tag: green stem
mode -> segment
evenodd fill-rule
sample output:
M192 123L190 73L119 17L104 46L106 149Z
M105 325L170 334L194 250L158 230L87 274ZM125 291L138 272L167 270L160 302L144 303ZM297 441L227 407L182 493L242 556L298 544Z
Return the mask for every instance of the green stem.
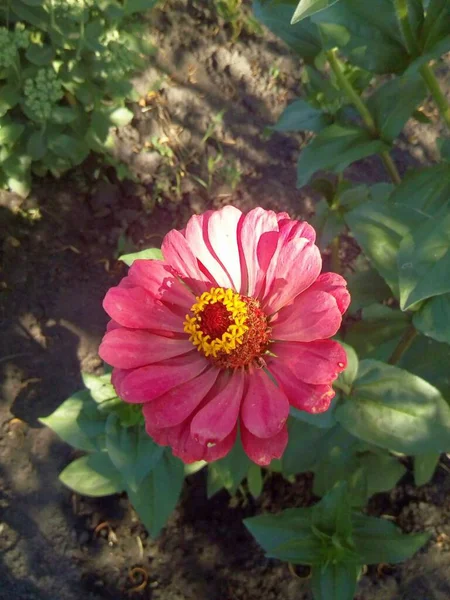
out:
M411 324L405 331L399 342L393 352L388 361L388 364L392 365L396 365L399 361L405 352L409 349L411 345L418 333L414 326Z
M373 135L377 135L377 129L373 118L368 108L362 99L353 87L345 75L341 64L336 54L336 49L334 49L326 52L327 57L331 68L341 89L344 91L355 106L360 114L367 128Z
M336 48L326 53L331 68L341 89L345 92L360 114L369 132L376 138L380 137L374 120L367 106L363 100L353 87L345 75L341 64L336 54ZM395 164L388 151L384 151L380 154L384 165L393 182L397 185L401 183L401 179Z
M339 235L332 240L331 245L331 267L332 271L339 274L340 272L340 260L339 255L340 239Z
M450 106L439 85L439 83L435 75L433 70L429 64L425 64L421 66L420 71L421 75L427 86L438 108L442 118L445 122L448 128L450 129Z
M394 0L395 9L398 21L401 31L408 53L412 56L417 56L420 52L419 46L413 32L409 18L407 0Z

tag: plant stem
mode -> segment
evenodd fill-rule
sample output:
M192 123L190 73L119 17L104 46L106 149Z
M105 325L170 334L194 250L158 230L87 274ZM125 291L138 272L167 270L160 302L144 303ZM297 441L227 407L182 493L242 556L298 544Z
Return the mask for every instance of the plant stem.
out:
M338 235L332 240L331 245L331 267L332 271L339 274L340 272L340 260L339 256L340 236Z
M394 0L395 9L398 21L408 53L412 56L417 56L420 50L416 39L413 32L409 18L407 0Z
M442 118L445 122L448 128L450 129L450 105L442 91L433 70L429 64L425 64L420 68L420 72L437 106Z
M405 331L399 342L393 352L388 361L388 364L392 365L396 365L399 361L405 352L409 349L411 345L418 333L413 324L411 324Z
M366 104L353 87L345 75L341 64L336 54L336 50L334 48L326 53L331 68L341 89L345 92L360 114L369 132L376 138L380 137L374 120ZM393 182L397 185L401 183L401 179L395 164L387 150L380 153L380 155L385 167Z
M367 128L373 135L377 135L377 129L373 118L367 106L346 77L341 64L336 55L336 49L334 49L326 52L327 57L331 68L335 76L340 87L344 91L355 106L360 114Z

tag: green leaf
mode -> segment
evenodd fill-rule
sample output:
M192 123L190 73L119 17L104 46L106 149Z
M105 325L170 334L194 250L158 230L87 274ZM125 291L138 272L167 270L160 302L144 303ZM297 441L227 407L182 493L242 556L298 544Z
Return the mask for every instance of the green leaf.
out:
M400 295L400 305L402 310L406 310L426 298L450 292L450 280L449 276L450 270L450 214L448 213L438 218L431 218L410 234L401 242L398 256Z
M313 516L312 522L314 526L323 533L332 536L336 534L340 539L344 540L350 537L352 532L351 513L351 507L348 490L348 485L344 480L335 484L334 487L312 508Z
M40 418L39 421L50 428L64 441L81 450L89 451L102 450L104 446L105 418L97 411L97 407L90 394L86 389L75 393L61 404L52 414L47 417Z
M347 356L347 366L344 372L340 373L337 382L336 387L342 389L339 384L343 384L346 388L350 389L357 375L358 371L358 367L359 363L357 354L355 350L350 344L344 343L340 341L340 345L344 348Z
M446 451L450 448L450 407L443 399L439 391L426 381L402 369L372 360L362 360L360 364L358 377L354 383L351 396L345 398L336 410L336 419L353 435L365 441L387 449L408 454L419 454Z
M254 0L252 6L256 18L260 21L304 59L313 59L321 52L322 48L320 37L317 27L308 20L291 26L290 23L292 16L292 5L287 0L283 2L266 2L262 0Z
M445 163L429 167L408 171L401 184L396 187L391 197L391 202L408 205L410 207L422 211L431 216L445 207L447 210L450 199L450 164Z
M337 0L300 0L298 5L291 20L291 24L294 24L301 20L329 7L339 1Z
M387 492L393 489L406 472L406 468L394 457L386 453L370 453L362 454L358 460L361 467L364 471L366 477L367 487L367 499L376 493Z
M256 499L261 495L263 487L263 479L261 469L257 464L251 464L248 471L247 476L247 483L250 494Z
M431 480L438 465L440 458L440 453L432 453L414 456L414 479L416 486L421 486L427 484Z
M47 142L46 137L44 131L40 130L38 131L34 131L28 139L27 144L27 152L33 160L37 161L42 159L45 155L47 151Z
M387 563L398 563L403 561L410 557L426 543L429 538L429 534L423 534L405 535L392 523L384 519L372 517L361 514L354 514L352 519L353 523L353 536L354 542L362 563L366 564Z
M288 105L282 113L277 122L271 129L279 132L308 131L319 132L330 124L330 118L322 111L314 107L305 100L299 99Z
M426 301L419 311L414 314L413 319L414 326L425 335L431 337L437 341L450 344L450 294L439 295Z
M61 134L50 139L48 143L48 147L54 154L70 161L71 165L75 166L81 163L89 154L89 149L84 141L73 136L65 134Z
M312 571L312 576L311 583L314 600L353 600L356 590L357 581L361 570L361 566L357 564L340 562L338 563L330 563L320 566L314 567Z
M322 413L315 413L315 414L300 410L291 407L290 413L294 419L295 419L322 429L328 429L333 427L336 423L334 415L334 402L333 399L329 409Z
M350 325L347 329L345 335L346 342L355 348L358 353L361 357L370 357L374 358L373 353L377 352L377 358L388 358L391 354L395 346L397 341L408 326L410 322L410 317L405 313L397 309L392 309L384 305L376 304L363 309L361 320Z
M155 468L156 465L161 458L164 451L163 446L158 446L146 432L144 426L138 426L126 428L121 425L119 417L112 412L108 417L106 423L106 448L111 459L116 468L120 471L128 489L137 492L139 486L146 475Z
M124 8L125 10L125 15L131 15L136 13L143 12L147 11L153 8L156 4L158 0L126 0Z
M164 526L177 504L182 488L184 480L184 467L182 462L166 451L155 467L145 478L137 490L127 490L130 501L152 537L156 537Z
M41 45L32 43L28 47L26 53L26 57L30 63L39 66L46 66L51 64L55 57L55 53L54 48L50 45Z
M274 515L268 514L250 518L244 519L243 523L266 553L270 557L277 558L276 549L286 543L296 539L308 542L319 550L320 544L312 532L311 523L311 509L303 508L294 508L292 509L287 509L278 514Z
M106 373L99 376L87 373L81 373L82 379L84 384L89 391L92 397L96 403L101 403L107 400L116 399L117 395L111 381L111 373Z
M442 137L437 140L437 145L438 147L441 160L450 163L450 137Z
M315 214L313 218L310 222L318 234L319 242L317 242L322 249L326 248L336 236L340 235L345 230L345 223L341 214L340 211L333 209L323 197L315 206ZM310 185L315 189L315 180Z
M62 483L77 493L87 496L96 497L106 496L124 491L124 486L120 472L114 466L106 452L96 452L77 459L68 465L61 473L59 477Z
M20 137L25 130L25 126L21 124L12 122L8 122L4 124L0 124L0 145L14 145Z
M159 248L149 248L137 252L124 255L119 257L119 261L120 260L130 267L135 260L163 260L163 254Z
M450 6L447 0L431 0L427 9L422 31L420 42L425 53L432 51L437 46L450 38Z
M248 473L249 468L252 463L245 453L240 442L236 442L231 451L223 458L208 465L208 481L207 485L208 497L211 497L225 486L230 495L234 495L242 481Z
M369 71L380 74L404 72L410 61L409 55L403 44L401 33L398 26L394 3L390 0L377 0L376 11L372 3L359 0L342 0L326 10L313 15L312 21L317 24L327 42L328 47L338 46L341 52L347 56L351 63Z
M52 109L52 113L49 120L50 122L58 125L62 125L72 123L77 117L77 112L75 108L66 106L57 106Z
M294 475L312 470L318 459L318 449L322 450L325 441L329 436L328 430L319 428L291 417L288 422L289 434L288 443L282 458L282 470L285 475Z
M401 132L405 124L426 95L427 91L426 87L419 73L416 73L409 76L405 75L384 83L371 95L368 101L369 109L374 116L377 127L385 141L392 142L396 139ZM398 102L398 98L402 98L402 102Z
M354 266L355 272L346 277L349 291L351 296L351 303L349 309L349 313L354 313L361 309L390 298L392 294L390 289L384 280L375 269L371 267L361 254L357 259Z
M5 84L0 89L0 117L2 117L12 108L17 105L20 99L20 89L16 85L10 84Z
M112 124L118 127L124 126L130 123L134 116L132 111L131 111L125 107L120 107L109 113L109 119Z
M329 170L340 173L353 162L389 148L380 140L374 140L367 130L357 127L334 124L321 131L301 153L297 165L297 184L299 188L308 183L313 174L319 170Z
M50 24L50 19L49 15L42 7L42 3L38 6L27 6L23 3L19 1L16 1L11 4L10 8L12 12L20 21L24 21L43 31L47 31Z

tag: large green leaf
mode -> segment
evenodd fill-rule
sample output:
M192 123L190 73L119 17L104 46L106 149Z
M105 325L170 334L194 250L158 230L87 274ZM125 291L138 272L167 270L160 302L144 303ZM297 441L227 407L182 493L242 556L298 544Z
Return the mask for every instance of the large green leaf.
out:
M440 457L440 453L431 453L420 455L414 457L414 481L417 486L421 486L427 484L432 478L439 462Z
M444 400L438 390L426 381L402 369L372 360L363 360L360 364L358 378L354 383L351 395L345 398L336 410L336 418L349 432L363 440L387 449L408 454L419 454L446 451L450 450L450 407Z
M109 495L120 492L124 490L124 484L120 473L113 464L106 452L96 452L77 459L68 465L61 473L59 477L62 482L74 491L82 495L97 497Z
M354 263L355 272L346 276L348 287L351 297L351 303L349 309L349 313L354 313L361 309L371 305L388 299L392 294L390 289L384 280L374 268L373 268L361 253Z
M297 183L299 187L307 184L314 173L319 170L329 170L340 173L350 164L355 161L388 149L387 145L380 140L374 140L367 130L354 126L346 126L334 124L321 131L301 153L297 165Z
M281 132L309 131L318 132L330 124L330 118L322 111L316 108L303 99L298 99L287 106L279 118L277 122L271 129Z
M450 292L450 212L438 218L431 218L418 228L405 237L401 243L398 255L400 295L400 303L402 310L406 310L424 299Z
M444 41L450 42L450 5L448 0L431 0L427 9L420 42L425 53L433 50L436 46Z
M434 339L439 342L444 342L450 345L450 294L445 294L429 299L413 317L413 323L416 328L424 334Z
M444 210L448 207L450 200L450 163L443 163L438 165L408 171L401 184L397 186L391 196L391 202L396 203L403 204L431 215L444 208Z
M314 14L311 18L319 27L328 47L336 46L349 58L352 63L370 71L380 74L391 73L401 73L408 66L410 58L403 44L402 37L398 26L394 3L390 0L377 0L375 8L373 2L363 2L359 0L342 0L325 10Z
M184 466L181 461L165 451L162 458L155 467L144 479L137 490L126 489L130 500L138 514L151 536L156 537L164 526L177 504L184 481Z
M289 420L289 437L288 444L282 457L282 469L284 474L288 475L292 475L312 470L318 459L318 449L322 449L324 443L329 436L329 430L319 428L291 417Z
M300 0L292 18L291 23L294 24L301 20L318 12L327 8L340 0Z
M358 579L361 569L361 565L350 562L340 562L336 563L329 563L322 566L313 567L311 583L314 600L353 600L355 593Z
M374 117L378 130L385 141L392 142L396 139L402 130L405 124L422 101L426 95L427 91L426 87L420 75L416 73L409 76L405 75L386 82L376 89L376 91L369 97L368 104L369 108ZM401 98L401 103L397 100Z
M140 484L147 474L153 470L161 458L164 451L163 447L156 444L149 436L146 432L144 426L138 426L126 428L121 425L119 417L112 412L107 418L106 427L106 448L111 459L116 468L120 471L128 489L137 492Z
M320 37L317 27L308 20L291 26L290 23L293 12L293 6L288 1L282 2L266 2L262 0L254 0L252 6L256 18L260 21L304 59L313 59L320 53L322 49Z
M361 562L365 564L388 563L396 563L401 562L410 557L426 543L429 538L429 534L423 534L405 535L392 523L384 519L372 517L361 514L354 514L352 519L353 523L353 537L356 548L361 558Z
M39 421L50 428L63 440L78 449L88 451L100 450L104 447L105 441L105 417L98 412L97 407L88 390L84 390L75 393L61 404L52 414L47 417L40 418Z

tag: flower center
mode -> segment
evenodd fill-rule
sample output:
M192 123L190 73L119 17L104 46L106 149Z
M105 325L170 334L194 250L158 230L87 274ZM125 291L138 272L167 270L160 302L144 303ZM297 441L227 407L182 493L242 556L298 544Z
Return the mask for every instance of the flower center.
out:
M240 295L230 289L218 288L213 288L208 292L204 292L190 309L193 316L187 315L184 324L184 331L190 335L189 339L204 355L221 368L236 368L247 365L254 360L259 364L261 355L265 353L269 343L271 330L264 312L260 309L258 301L250 297Z

